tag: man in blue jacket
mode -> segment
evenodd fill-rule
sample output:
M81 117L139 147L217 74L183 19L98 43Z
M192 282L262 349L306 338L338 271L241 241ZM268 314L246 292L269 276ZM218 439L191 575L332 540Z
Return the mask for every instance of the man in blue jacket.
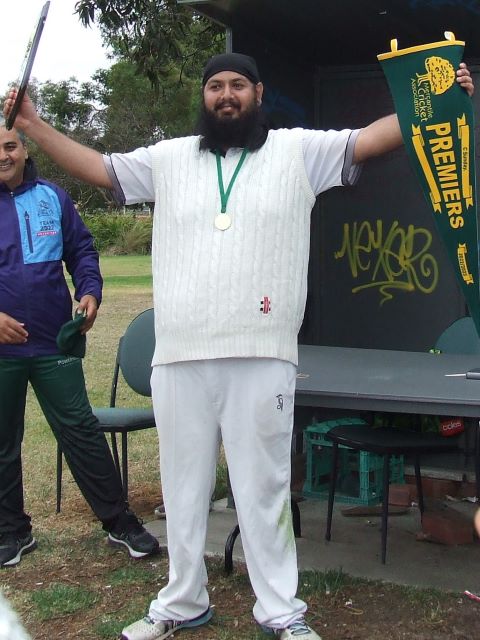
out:
M62 450L80 490L107 532L110 543L127 549L132 557L139 558L158 551L158 542L143 527L135 515L128 509L105 436L98 428L87 397L81 359L60 353L55 340L60 328L72 318L72 300L63 272L63 262L73 279L78 309L85 317L82 329L83 335L94 325L102 293L102 284L98 255L93 246L93 240L67 193L56 185L39 178L20 133L14 129L8 131L0 121L0 567L18 565L23 554L36 548L29 516L24 510L21 454L27 386L30 382L48 422Z

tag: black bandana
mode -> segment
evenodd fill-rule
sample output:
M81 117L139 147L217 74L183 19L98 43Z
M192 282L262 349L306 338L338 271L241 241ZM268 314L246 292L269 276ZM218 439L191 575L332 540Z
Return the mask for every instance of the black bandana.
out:
M251 57L243 54L235 53L229 53L225 54L219 54L210 58L205 67L202 82L203 87L211 77L216 74L223 71L229 71L236 72L246 77L255 84L260 82L259 72L255 60Z

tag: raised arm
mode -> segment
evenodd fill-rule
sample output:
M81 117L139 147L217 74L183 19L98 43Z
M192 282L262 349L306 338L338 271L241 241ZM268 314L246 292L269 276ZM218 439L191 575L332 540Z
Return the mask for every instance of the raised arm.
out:
M396 114L392 114L376 121L361 130L356 141L354 153L354 163L360 163L372 157L378 156L398 148L402 143L402 138L400 128ZM469 96L472 96L474 91L474 85L469 71L465 63L461 63L457 72L457 81L467 92Z
M108 189L112 188L112 184L104 165L102 155L95 150L80 144L56 130L39 117L31 100L25 94L21 107L15 120L15 127L23 131L27 137L34 141L51 159L69 174L87 183ZM4 103L4 116L7 117L14 103L17 91L13 88L9 93Z
M360 131L355 144L354 157L354 163L360 163L370 158L384 154L397 148L401 145L403 141L397 115L393 114L375 121Z

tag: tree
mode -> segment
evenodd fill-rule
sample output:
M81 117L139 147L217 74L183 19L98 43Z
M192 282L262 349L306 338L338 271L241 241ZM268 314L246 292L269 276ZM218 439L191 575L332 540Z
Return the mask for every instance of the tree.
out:
M76 10L83 24L88 25L94 22L98 23L105 39L117 55L134 63L139 71L149 79L155 89L159 89L165 79L171 78L173 69L179 71L180 82L186 76L190 78L199 78L206 59L213 54L224 50L225 42L224 30L218 25L200 16L196 15L187 7L177 4L177 0L79 0L76 6Z
M163 138L167 138L191 133L196 116L198 99L200 94L197 82L187 78L182 84L178 83L178 68L173 68L170 76L165 77L161 90L155 90L147 78L137 73L135 65L122 59L107 70L103 70L94 75L96 95L96 100L105 106L102 116L103 120L103 131L102 144L107 152L125 152L140 146L151 144Z
M103 130L102 113L103 107L91 99L93 90L92 85L85 83L79 84L74 76L69 79L56 83L49 81L42 84L32 80L29 86L29 94L42 118L61 131L66 133L79 142L94 147L103 152L102 141ZM72 197L81 211L88 209L102 208L113 205L113 200L106 191L86 184L66 174L41 151L33 142L28 141L29 154L35 159L39 174L63 187Z

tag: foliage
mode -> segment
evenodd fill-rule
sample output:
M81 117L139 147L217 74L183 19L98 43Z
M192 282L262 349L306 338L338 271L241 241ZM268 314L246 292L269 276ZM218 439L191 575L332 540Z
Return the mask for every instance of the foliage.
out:
M123 228L117 238L114 246L112 252L117 255L121 255L142 254L151 254L152 224L151 218L148 221L136 220L132 226L128 228Z
M50 81L38 85L36 100L37 109L42 116L47 118L52 126L65 133L74 134L90 144L98 138L101 126L101 121L98 117L101 110L92 103L92 88L89 82L79 84L75 77L55 83Z
M150 253L153 219L149 217L138 218L132 214L119 215L113 214L98 213L84 215L83 219L93 236L96 249L101 253L107 253L114 255L138 254L143 255Z
M198 77L205 61L213 53L224 50L224 32L220 26L195 14L188 8L178 4L176 0L86 0L79 0L76 6L77 13L84 24L98 23L105 39L113 49L116 55L129 60L135 64L139 72L146 76L155 88L159 88L165 78L170 77L172 65L180 67L180 80L185 74L190 77Z
M228 497L228 471L224 455L221 455L219 458L216 471L216 483L213 495L212 496L212 500L215 501Z
M165 77L161 92L156 92L146 77L138 73L133 63L122 59L107 70L101 70L96 73L90 86L96 101L104 106L102 114L102 145L105 152L125 152L154 143L161 139L191 133L196 117L198 92L198 82L188 78L181 85L178 81L179 68L172 67L171 73Z

